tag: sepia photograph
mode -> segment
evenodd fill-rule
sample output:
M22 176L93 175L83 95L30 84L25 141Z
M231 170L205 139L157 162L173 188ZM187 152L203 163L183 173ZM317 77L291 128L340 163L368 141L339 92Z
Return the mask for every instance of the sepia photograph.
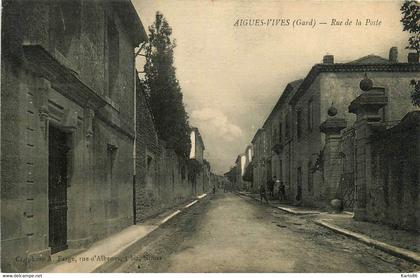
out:
M11 278L131 276L140 277L158 273L163 276L226 274L321 277L325 275L409 278L419 278L420 264L420 0L13 0L1 0L1 150L1 276Z

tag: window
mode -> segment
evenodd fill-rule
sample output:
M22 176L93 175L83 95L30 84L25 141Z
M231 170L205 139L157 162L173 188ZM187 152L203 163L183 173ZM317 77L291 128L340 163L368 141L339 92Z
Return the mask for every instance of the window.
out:
M280 181L283 181L283 161L281 160L279 160L279 177L278 177Z
M279 139L278 137L280 144L282 141L282 130L283 132L282 127L282 122L279 122Z
M111 18L108 22L107 30L108 42L108 97L111 98L114 87L118 79L119 69L119 34L116 26L114 21Z
M311 98L308 103L308 113L307 115L308 119L307 117L308 125L308 131L311 132L312 132L313 128L313 101Z
M285 133L287 139L290 138L290 120L289 113L287 113L286 116L286 133L285 131L286 135Z
M296 129L297 139L300 139L302 135L302 110L297 110L296 113Z
M273 128L272 137L272 141L274 145L277 141L278 137L277 132L277 130L274 126Z

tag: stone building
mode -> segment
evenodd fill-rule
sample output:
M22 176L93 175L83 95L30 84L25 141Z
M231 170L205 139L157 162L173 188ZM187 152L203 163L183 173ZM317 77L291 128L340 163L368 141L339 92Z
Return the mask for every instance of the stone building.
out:
M244 182L248 183L247 184L247 188L249 191L252 187L253 189L253 147L251 143L250 145L248 145L245 151L245 158L246 156L245 165L245 169L243 177Z
M253 182L250 191L255 193L259 191L259 187L264 184L266 184L267 178L267 172L265 162L265 151L267 147L265 133L264 129L258 129L251 142L253 146Z
M238 155L236 160L235 161L235 169L236 167L235 176L235 181L234 186L239 190L247 190L250 185L250 183L244 180L243 176L244 177L247 164L247 155L244 153Z
M390 127L382 119L382 110L387 107L390 97L386 95L385 88L376 86L372 80L365 78L359 83L362 91L349 105L348 110L357 116L356 121L351 128L354 129L354 152L355 168L354 175L355 191L354 218L358 220L379 222L406 229L420 231L420 119L420 111L412 111L406 114L397 125ZM328 113L329 117L321 125L321 130L325 135L324 162L323 171L331 191L336 191L338 198L343 199L340 182L336 189L330 182L338 179L337 170L344 169L347 162L343 153L343 147L347 145L344 134L339 132L346 127L346 120L337 116L337 109L329 109Z
M191 127L190 140L191 138L191 144L190 159L194 159L201 163L203 163L205 146L198 128L194 127Z
M134 130L133 116L134 112L135 62L134 48L146 39L146 34L141 22L131 2L127 0L119 1L3 1L1 70L2 74L1 103L2 129L1 146L2 150L1 195L1 263L3 271L25 271L48 262L50 255L68 248L83 248L100 239L133 223L133 169L132 165Z
M351 127L355 121L355 116L348 112L347 108L360 91L359 86L360 81L366 75L373 80L376 86L384 87L385 94L389 99L388 105L380 110L381 121L388 126L394 126L409 111L413 110L409 93L411 80L420 76L420 64L415 61L400 63L390 50L390 59L385 59L378 56L370 55L348 63L335 63L332 55L325 56L322 64L314 65L290 101L293 112L293 154L291 164L291 194L296 202L309 206L325 206L337 194L336 190L341 182L345 201L351 210L354 202L354 164L353 130ZM347 124L341 129L348 144L347 149L341 152L342 160L346 160L341 169L337 169L332 175L336 175L337 179L328 180L319 163L323 158L323 151L325 143L325 135L319 127L328 118L327 111L332 104L337 111L337 117L345 119Z
M288 201L292 199L291 188L291 174L292 168L290 167L292 155L294 151L292 142L293 134L293 126L291 121L293 113L292 112L292 108L289 103L291 99L294 95L302 81L303 80L296 80L287 84L287 85L274 107L267 118L263 125L263 129L265 132L265 141L261 140L257 140L257 144L264 142L262 157L264 158L264 163L260 163L260 172L265 172L264 176L260 175L260 184L262 183L266 184L268 179L272 179L275 177L284 182Z
M332 198L340 196L344 199L347 209L352 209L355 201L355 175L354 144L355 132L353 125L356 119L355 115L349 113L347 108L360 91L359 82L367 75L376 85L384 88L385 94L389 99L388 104L379 110L381 121L388 127L396 125L406 113L414 109L410 100L410 80L419 78L420 68L418 57L414 60L412 54L407 62L398 62L395 48L391 48L389 60L373 55L366 56L350 63L334 63L334 57L330 55L324 56L323 63L314 65L306 77L288 84L261 129L257 131L252 141L254 152L254 184L263 184L274 175L280 178L286 185L286 193L288 201L309 206L326 206ZM345 126L340 126L339 133L342 134L340 148L340 156L341 168L334 168L333 172L326 173L323 168L325 153L325 137L329 127L320 125L328 118L327 112L333 103L333 107L338 113L337 117L345 120Z

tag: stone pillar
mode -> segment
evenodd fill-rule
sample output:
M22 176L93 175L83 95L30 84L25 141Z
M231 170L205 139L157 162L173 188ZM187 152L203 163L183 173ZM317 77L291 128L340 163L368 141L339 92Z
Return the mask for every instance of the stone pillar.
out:
M28 120L27 125L27 129L31 136L27 136L28 141L27 146L31 146L28 150L25 161L27 168L26 184L29 185L25 191L26 198L25 199L25 210L24 215L26 219L24 227L28 242L28 249L27 258L38 258L28 264L29 268L35 268L47 262L50 254L50 249L48 246L49 213L48 198L48 170L49 160L48 155L49 151L48 144L48 131L50 115L48 105L48 101L51 85L48 80L37 76L34 80L34 87L31 87L33 104L28 106L28 112L32 111L34 117L34 121Z
M79 172L84 174L80 175L84 180L80 181L79 186L84 187L79 190L81 194L79 198L79 203L82 209L78 213L79 222L83 223L84 227L78 227L76 236L69 242L69 246L76 248L85 247L91 244L91 234L89 222L89 219L93 219L94 215L92 215L91 206L91 201L89 197L95 191L94 176L95 169L94 168L94 132L93 125L95 114L94 106L89 101L84 109L84 123L81 141L85 144L81 144L80 148L85 150L83 154L83 162L80 166L86 169L79 168Z
M350 106L348 108L350 113L356 114L357 118L354 126L355 130L356 166L355 180L356 188L356 202L354 211L355 215L354 218L358 220L366 220L367 214L366 209L368 188L372 186L371 161L371 137L375 132L376 130L385 128L385 124L381 122L381 117L379 113L380 109L387 105L388 99L385 95L384 88L372 87L372 81L366 77L359 85L364 92L351 102Z
M91 242L89 231L90 226L88 220L93 218L90 214L90 202L89 197L91 195L93 184L92 179L94 178L92 164L92 139L93 135L92 128L92 122L94 115L93 109L87 103L82 115L83 123L79 118L77 113L71 109L65 114L69 114L62 120L63 128L71 134L71 142L69 142L68 165L68 171L69 177L67 194L68 200L68 237L67 241L69 249L77 249L89 246Z
M326 135L324 150L321 159L323 159L324 190L321 202L322 201L328 204L332 200L338 198L337 191L339 185L342 169L340 154L341 131L348 125L344 118L336 118L337 111L332 105L328 111L329 118L320 125L320 131Z

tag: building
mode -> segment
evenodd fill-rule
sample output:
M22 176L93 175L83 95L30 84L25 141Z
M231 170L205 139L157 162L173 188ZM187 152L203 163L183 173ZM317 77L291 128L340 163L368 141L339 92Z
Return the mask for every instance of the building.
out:
M397 49L391 48L389 60L372 54L348 63L334 63L334 58L331 54L324 56L322 63L314 65L306 77L302 80L297 80L288 84L261 129L257 131L252 141L254 151L253 166L254 187L266 183L268 179L274 176L279 177L286 187L286 196L288 201L298 204L323 207L328 206L330 200L338 197L342 199L346 208L352 210L354 205L356 187L355 176L355 131L353 125L357 117L348 111L348 107L360 92L359 85L360 81L368 76L376 86L384 88L385 95L390 101L379 111L381 116L380 120L388 127L398 124L405 114L414 109L411 103L409 92L411 80L419 77L420 65L417 58L410 55L408 62L398 62ZM337 112L337 118L345 119L345 126L340 127L343 142L340 146L340 154L342 163L335 163L341 167L329 173L325 172L323 168L325 153L325 126L321 126L328 117L330 109Z
M191 127L190 140L191 138L190 164L192 169L191 176L193 191L195 195L199 195L209 191L211 186L210 185L210 165L208 161L204 159L204 153L205 147L204 142L198 128L194 127Z
M260 174L260 184L266 184L269 179L279 179L285 184L287 199L292 200L291 189L291 175L292 168L290 167L292 155L294 151L294 147L292 143L293 131L292 117L293 111L290 102L303 80L296 80L287 84L287 85L263 125L264 135L265 140L256 140L257 144L264 144L260 148L261 152L260 159L263 158L263 163L260 163L260 173L265 173L265 175Z
M194 127L191 127L190 140L191 138L191 144L190 159L194 159L200 162L201 163L203 163L205 146L198 128Z
M267 181L267 172L265 162L265 153L267 148L265 130L263 129L258 129L251 142L253 146L253 181L251 191L255 193L258 192L261 185L265 185Z
M1 262L3 271L19 272L35 268L48 262L51 255L67 248L78 249L87 247L94 241L133 224L133 170L132 163L134 135L135 48L148 37L131 2L127 0L119 1L3 1L2 35L1 144L2 149L1 198Z
M374 82L375 86L384 88L386 96L389 100L388 105L380 110L381 120L389 127L395 125L408 112L414 109L411 102L409 93L411 80L420 76L420 63L414 61L399 63L394 50L391 49L389 60L373 55L369 55L348 63L334 63L334 57L330 55L325 56L322 64L314 65L289 102L293 111L293 143L294 149L291 164L291 190L296 202L309 206L326 206L330 200L336 197L340 181L342 186L347 186L347 189L339 189L348 192L342 197L348 209L352 209L355 196L354 168L355 164L354 157L354 135L353 124L356 120L355 115L348 112L348 106L360 93L359 83L366 75ZM325 135L319 127L328 117L327 111L332 105L337 112L337 117L345 119L347 128L343 129L344 138L347 142L347 147L341 154L345 162L338 179L334 179L326 182L325 175L317 162L322 160Z
M246 186L249 191L253 186L253 160L252 162L253 156L253 147L250 143L250 145L248 145L245 151L245 158L246 156L245 165L245 169L243 177L242 177L247 186Z

